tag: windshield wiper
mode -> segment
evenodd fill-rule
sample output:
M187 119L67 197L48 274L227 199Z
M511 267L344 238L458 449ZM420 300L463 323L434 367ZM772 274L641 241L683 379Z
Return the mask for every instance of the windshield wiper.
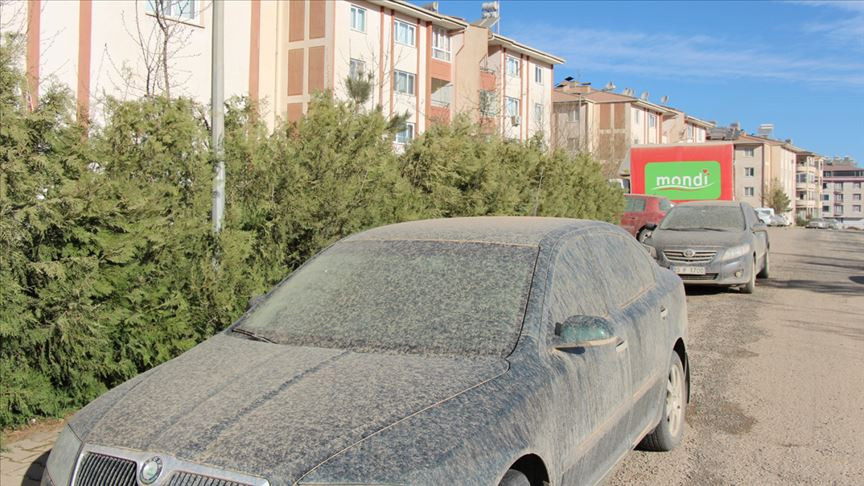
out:
M275 344L275 342L263 336L254 333L245 329L239 328L235 328L231 330L233 332L244 335L254 340L264 342L271 343Z

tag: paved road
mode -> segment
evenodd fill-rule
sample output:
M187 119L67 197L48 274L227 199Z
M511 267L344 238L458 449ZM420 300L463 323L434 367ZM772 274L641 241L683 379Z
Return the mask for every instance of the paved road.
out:
M759 284L751 297L735 291L688 290L693 394L687 418L688 428L684 445L672 453L632 452L607 481L607 485L668 484L864 484L864 233L794 229L772 230L772 278ZM22 484L37 484L47 450L60 427L50 426L10 445L1 460L0 485L18 486L27 472L31 477Z
M864 485L864 234L823 230L773 229L770 234L772 275L768 281L758 283L753 296L730 291L688 290L688 304L693 393L687 415L688 428L683 446L670 453L632 452L607 480L605 485L802 484Z

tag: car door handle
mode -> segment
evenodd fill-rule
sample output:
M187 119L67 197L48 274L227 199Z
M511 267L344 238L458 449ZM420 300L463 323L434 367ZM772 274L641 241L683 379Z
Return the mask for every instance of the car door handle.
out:
M666 320L668 316L668 310L666 307L662 306L661 307L660 312L660 316L662 320Z

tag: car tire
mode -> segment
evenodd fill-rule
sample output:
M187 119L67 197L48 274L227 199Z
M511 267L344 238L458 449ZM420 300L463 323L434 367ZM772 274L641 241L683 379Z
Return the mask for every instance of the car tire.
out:
M770 261L769 252L766 250L763 267L757 276L757 277L761 279L765 279L769 278L770 274Z
M499 483L499 486L532 486L530 481L526 475L520 471L513 469L509 469Z
M749 269L749 281L743 285L741 289L743 293L748 294L753 294L755 290L756 282L756 272L755 267L756 269L755 255Z
M685 415L688 395L686 375L680 356L673 352L666 381L666 391L663 402L663 409L660 421L653 431L642 439L639 445L639 449L653 451L670 451L679 445L683 437L685 425Z

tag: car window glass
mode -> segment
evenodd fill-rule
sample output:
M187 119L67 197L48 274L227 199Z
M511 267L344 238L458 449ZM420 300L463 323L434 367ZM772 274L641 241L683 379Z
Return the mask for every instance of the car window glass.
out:
M704 229L727 230L743 230L745 226L745 218L744 213L739 206L698 205L693 204L673 207L667 214L660 225L660 230L697 230Z
M641 212L645 211L646 203L644 199L640 198L626 197L626 203L625 212Z
M672 206L670 201L666 199L661 199L659 205L660 211L666 212L670 210Z
M608 234L591 235L590 244L597 256L597 261L603 264L602 272L606 283L606 299L610 306L622 307L654 284L654 276L653 263L648 254L634 239L626 235Z
M608 314L605 298L605 277L602 271L602 265L597 260L596 254L583 237L575 237L564 243L559 251L554 263L550 298L547 304L550 310L551 323L562 322L569 317L576 315L604 316Z
M240 323L239 327L282 344L368 351L382 351L421 354L475 355L503 355L513 348L520 331L537 255L537 247L460 242L422 241L358 241L335 244L297 271L277 288Z

